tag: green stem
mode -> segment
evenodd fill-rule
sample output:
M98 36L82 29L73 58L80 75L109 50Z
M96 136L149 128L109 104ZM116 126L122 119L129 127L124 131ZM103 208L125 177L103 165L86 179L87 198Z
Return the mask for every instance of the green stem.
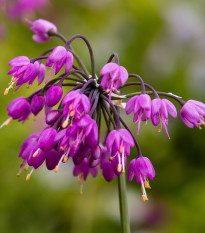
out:
M125 175L123 172L122 174L118 176L118 182L119 200L120 213L121 221L122 233L130 233L130 226L128 212L127 197L126 186L126 182Z

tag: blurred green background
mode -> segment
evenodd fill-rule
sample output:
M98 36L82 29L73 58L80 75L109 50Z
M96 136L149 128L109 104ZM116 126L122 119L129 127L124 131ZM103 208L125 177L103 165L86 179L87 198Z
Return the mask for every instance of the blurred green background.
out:
M123 0L65 0L52 1L41 11L26 16L32 20L39 18L48 19L56 24L59 31L68 38L75 34L84 34L92 44L95 55L98 73L112 52L117 52L120 57L120 63L131 73L137 73L158 90L174 93L186 99L196 99L205 102L205 17L204 12L205 4L203 0L190 1L176 0ZM58 174L47 171L44 165L34 172L29 182L25 182L25 171L19 178L15 177L21 161L18 156L22 142L32 132L42 128L43 114L34 122L32 118L24 124L14 122L0 130L1 145L0 168L0 232L31 233L35 232L44 233L64 232L75 233L89 233L120 232L117 186L117 179L110 183L105 182L100 172L95 180L89 177L84 186L84 192L82 196L78 195L79 189L77 178L72 177L72 166L63 165ZM171 140L168 140L164 130L160 133L150 123L142 125L140 135L136 135L142 148L143 155L150 158L156 170L156 178L151 182L152 190L148 191L149 201L142 204L140 186L134 181L127 187L129 211L132 232L147 233L173 233L205 232L205 151L204 142L205 134L204 130L186 128L178 116L177 120L169 119L169 129ZM6 107L12 99L22 95L28 96L34 90L23 88L14 95L11 91L8 96L2 95L9 81L7 73L9 69L7 62L16 56L25 55L31 58L40 55L44 50L62 43L57 38L43 44L38 44L31 40L32 33L23 19L13 21L7 18L1 8L1 23L4 27L4 36L0 42L0 94L1 111L0 118L0 123L7 119ZM74 47L89 68L89 52L80 40L73 43ZM123 116L136 134L136 125L132 124L132 117ZM134 149L130 155L135 156L136 151ZM126 91L134 91L133 88Z

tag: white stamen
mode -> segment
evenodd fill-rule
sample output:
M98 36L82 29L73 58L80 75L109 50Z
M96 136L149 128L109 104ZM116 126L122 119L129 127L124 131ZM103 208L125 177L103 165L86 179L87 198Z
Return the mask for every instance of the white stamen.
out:
M8 118L5 122L1 124L0 128L4 127L6 125L7 126L10 122L12 120L11 116L10 118Z
M141 175L140 174L140 178L142 190L144 196L148 199L147 196L144 184L144 182Z

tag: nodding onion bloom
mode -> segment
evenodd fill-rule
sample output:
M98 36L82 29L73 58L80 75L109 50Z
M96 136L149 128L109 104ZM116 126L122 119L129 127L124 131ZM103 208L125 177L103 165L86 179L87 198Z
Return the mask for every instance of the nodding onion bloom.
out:
M175 118L177 117L177 112L173 103L166 99L160 99L159 95L165 96L179 102L182 107L180 113L183 122L190 128L196 127L200 128L204 125L205 109L205 104L198 101L192 100L185 102L180 98L170 93L158 92L144 81L127 83L128 77L136 77L128 74L125 68L119 65L119 56L114 52L108 60L109 62L102 67L99 75L96 71L92 48L88 40L83 35L74 35L64 45L49 49L37 57L30 59L26 56L20 56L13 59L8 63L12 67L8 73L12 77L11 82L5 92L7 94L14 84L19 88L25 84L31 85L38 76L38 85L43 84L43 87L36 90L27 97L18 97L9 103L7 109L9 117L0 127L8 126L11 120L17 120L24 123L32 115L37 116L45 108L45 123L43 128L37 132L33 133L23 142L19 156L23 161L20 166L18 177L23 170L28 171L26 180L30 179L32 173L45 163L47 169L57 172L63 164L68 162L74 164L73 175L79 177L81 194L83 185L89 174L95 178L100 168L105 181L111 182L117 176L121 178L125 172L128 164L127 174L130 183L135 175L137 183L141 183L143 201L147 201L146 188L150 188L148 180L155 178L155 171L149 159L143 156L139 145L126 122L122 113L125 106L125 114L134 113L133 121L138 122L137 133L139 134L141 122L150 120L154 126L163 125L169 139L168 128L168 114ZM31 25L31 30L35 32L33 39L37 42L44 42L48 40L54 35L65 41L64 37L58 33L55 25L42 19L32 22L27 20ZM76 39L83 39L88 47L90 54L92 76L88 70L70 44ZM156 97L151 100L149 93L143 87L140 95L135 92L121 95L119 90L130 85L136 85L136 88L141 85L152 90ZM43 83L46 72L46 67L52 67L45 84ZM73 65L73 58L77 60L78 65ZM121 101L130 98L127 104ZM137 157L132 155L137 148ZM130 155L132 157L131 161L126 158ZM61 69L65 64L65 70ZM117 91L117 95L111 94ZM135 147L132 152L131 147ZM61 75L57 76L60 71Z

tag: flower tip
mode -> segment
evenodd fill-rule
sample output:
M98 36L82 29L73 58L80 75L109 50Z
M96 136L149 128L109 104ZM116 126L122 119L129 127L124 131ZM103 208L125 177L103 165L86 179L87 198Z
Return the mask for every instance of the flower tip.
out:
M69 121L65 120L62 125L62 127L63 129L67 127L68 126L68 122Z
M66 163L68 160L68 155L65 155L63 159L63 163Z
M4 92L5 97L7 94L8 96L9 90L7 87Z
M84 193L81 191L80 190L79 195L82 195Z
M17 173L16 176L19 177L20 175L21 174Z
M149 200L145 195L142 195L142 201L145 202Z
M58 164L55 168L54 172L55 171L56 174L59 170L59 168Z
M26 181L29 181L31 177L31 175L29 174L27 174L26 179Z

